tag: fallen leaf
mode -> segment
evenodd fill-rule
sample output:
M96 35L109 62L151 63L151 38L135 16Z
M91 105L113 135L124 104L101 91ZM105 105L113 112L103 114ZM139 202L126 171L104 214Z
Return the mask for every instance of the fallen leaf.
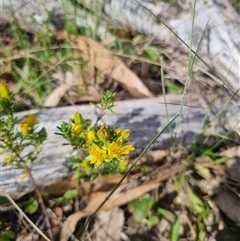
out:
M230 148L220 153L221 156L224 156L229 158L240 157L240 146L237 146Z
M64 95L72 86L72 85L67 84L63 84L61 85L52 91L48 97L46 98L43 104L43 107L53 107L57 106L60 100Z
M53 36L59 39L68 39L81 50L83 59L91 64L88 65L95 67L106 75L107 75L118 81L132 96L137 98L142 97L154 97L148 89L133 71L132 71L126 66L122 60L121 60L110 51L105 48L100 44L89 38L81 36L67 36L67 33L61 32L60 33L56 32Z
M94 182L87 182L87 181L81 184L78 188L79 195L82 196L86 195L88 196L93 193L96 192L102 192L111 191L114 186L116 186L122 178L122 176L120 175L115 175L111 176L104 176L101 178L96 179ZM70 189L76 188L76 178L73 176L67 180L63 180L59 182L53 184L45 188L44 191L50 195L58 196L61 195ZM120 184L126 184L128 179L124 179L122 183ZM130 176L128 180L132 180Z
M72 88L72 87L77 85L78 78L79 76L69 71L67 71L64 73L58 72L53 74L52 77L54 79L58 80L59 84L60 82L59 86L52 91L45 100L43 104L43 107L53 107L57 106L57 105L66 92Z
M74 231L77 224L82 218L92 215L96 210L104 201L108 196L110 192L105 192L103 193L98 193L98 195L94 194L94 198L90 198L90 200L86 208L79 212L73 214L68 217L64 224L62 228L60 241L67 241ZM118 193L116 192L112 194L112 195L105 203L100 209L99 211L103 211L111 208L123 205L133 200L138 198L147 192L159 187L160 183L148 183L150 184L143 185L129 191L125 193Z
M240 146L237 146L230 148L220 153L221 156L224 156L230 159L226 162L226 171L228 178L234 181L239 182L240 182L240 160L239 162L240 154Z
M116 207L114 208L109 209L111 210L103 211L97 215L93 230L90 234L95 234L94 237L93 241L104 241L108 240L117 241L121 240L120 236L123 228L124 222L124 211L121 209Z

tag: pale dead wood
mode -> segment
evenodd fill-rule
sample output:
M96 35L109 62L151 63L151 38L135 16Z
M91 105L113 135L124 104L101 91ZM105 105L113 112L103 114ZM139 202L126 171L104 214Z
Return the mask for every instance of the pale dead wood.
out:
M36 114L41 126L47 128L48 138L44 145L43 149L37 162L33 164L32 168L34 177L39 187L46 187L71 175L69 171L70 167L68 160L71 147L61 144L66 143L62 137L53 133L57 131L56 126L60 126L63 121L68 121L74 114L77 110L85 117L96 121L97 115L94 108L90 105L82 105L80 106L69 106L57 108L35 110L19 113L19 119L24 118L27 114L32 113ZM131 100L118 102L115 111L116 115L112 115L108 113L103 117L103 121L107 124L129 129L131 130L131 137L130 142L134 144L138 153L143 150L156 134L179 112L181 96L166 96L167 100L168 118L165 109L164 98L162 97L147 99ZM240 129L238 116L240 107L231 105L216 119L209 120L213 117L207 114L208 110L201 108L197 101L190 100L187 102L190 106L183 107L183 114L181 118L180 125L176 127L176 121L172 126L173 134L176 144L180 144L187 147L194 141L203 141L204 135L213 134L226 133L233 128L236 130ZM1 167L0 183L3 190L15 198L33 190L33 186L30 180L26 178L21 182L20 179L23 174L22 170L15 169L10 166ZM168 129L157 140L152 147L152 150L157 149L168 148L172 146L171 133ZM206 125L205 134L201 134ZM226 119L226 115L230 115L231 118ZM4 158L0 158L1 162Z

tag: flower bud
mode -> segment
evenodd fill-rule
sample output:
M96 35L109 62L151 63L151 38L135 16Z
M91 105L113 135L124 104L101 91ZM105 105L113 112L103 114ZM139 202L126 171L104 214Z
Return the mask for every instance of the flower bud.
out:
M82 126L79 124L73 124L71 128L71 132L75 135L79 135L80 134L82 130Z
M3 98L7 99L9 97L10 93L6 83L0 83L0 97Z

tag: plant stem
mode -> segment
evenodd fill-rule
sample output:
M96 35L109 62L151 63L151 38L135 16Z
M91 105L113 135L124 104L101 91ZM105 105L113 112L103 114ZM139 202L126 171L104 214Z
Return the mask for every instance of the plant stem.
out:
M14 201L9 195L9 194L3 192L4 195L15 208L20 214L21 215L25 218L28 223L41 235L46 241L51 241L41 230L40 231L38 227L36 227L36 226L26 215L18 206Z
M31 180L34 187L34 190L43 213L45 218L46 228L47 226L47 232L50 239L50 240L54 240L53 235L51 230L51 226L44 202L42 198L42 197L41 193L33 176L32 173L31 169L29 168L22 158L17 152L12 149L12 150L16 155L20 161L22 165L25 172L27 173Z

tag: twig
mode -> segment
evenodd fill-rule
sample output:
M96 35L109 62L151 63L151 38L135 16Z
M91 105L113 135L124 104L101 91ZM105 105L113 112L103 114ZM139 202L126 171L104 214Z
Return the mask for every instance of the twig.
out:
M16 155L19 159L26 174L28 174L33 184L36 195L39 203L41 207L43 213L45 217L45 221L47 229L48 234L50 239L53 240L54 240L53 235L51 229L51 227L47 212L43 201L42 196L35 180L32 174L32 172L31 170L24 161L21 156L12 149L12 150Z
M18 206L10 196L6 193L4 193L4 195L15 208L25 219L39 234L40 235L47 241L52 241L35 225L26 215Z
M31 179L34 186L35 192L40 205L42 210L45 217L45 221L47 229L48 234L50 239L53 240L54 240L49 219L46 209L46 208L43 201L42 196L35 180L33 177L31 170L28 166L24 163L25 168L27 169L27 173L28 173Z

